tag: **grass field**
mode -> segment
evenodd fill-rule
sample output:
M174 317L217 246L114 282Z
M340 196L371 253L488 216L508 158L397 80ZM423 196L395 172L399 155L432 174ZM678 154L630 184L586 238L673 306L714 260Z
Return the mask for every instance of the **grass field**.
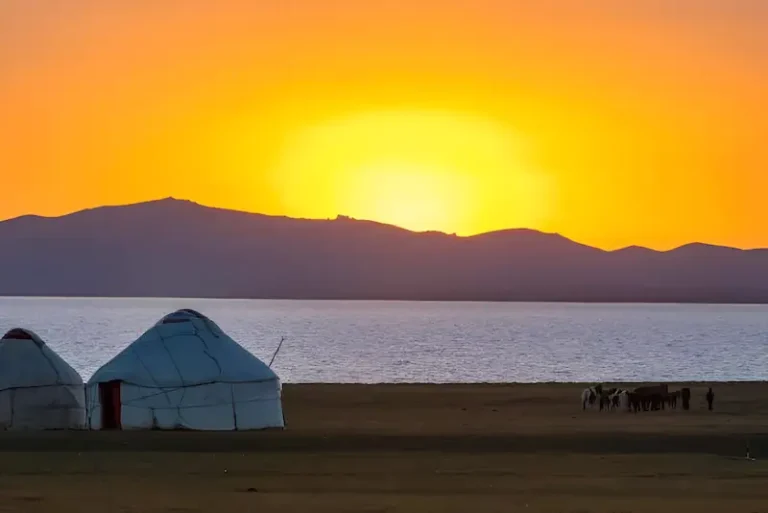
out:
M707 411L702 397L707 386L693 383L692 410L638 413L581 411L579 385L285 385L285 411L288 428L282 432L204 433L182 432L65 432L0 434L0 511L19 512L273 512L570 512L577 513L768 512L768 383L716 384L715 412ZM747 442L756 461L744 459Z

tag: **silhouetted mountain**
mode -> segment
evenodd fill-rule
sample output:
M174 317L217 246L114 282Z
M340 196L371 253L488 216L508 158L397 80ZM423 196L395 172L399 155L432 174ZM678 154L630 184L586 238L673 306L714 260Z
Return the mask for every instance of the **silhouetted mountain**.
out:
M635 247L609 252L576 243L561 236L529 230L506 230L469 237L459 237L436 232L417 233L384 224L341 217L334 220L307 220L261 215L206 207L187 201L168 199L125 206L95 208L56 218L25 216L0 223L0 295L229 297L367 299L581 301L768 302L768 250L744 250L695 244L664 252Z

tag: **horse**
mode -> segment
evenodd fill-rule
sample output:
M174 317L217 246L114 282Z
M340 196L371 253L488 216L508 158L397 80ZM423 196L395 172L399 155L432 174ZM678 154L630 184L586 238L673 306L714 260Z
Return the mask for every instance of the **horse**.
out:
M597 394L594 387L590 387L583 390L582 395L582 409L586 410L587 406L593 406L597 398Z
M681 388L681 397L683 410L689 410L691 393L690 388Z
M671 409L675 409L677 408L677 404L678 398L680 398L682 394L680 390L674 392L672 392L667 395L667 404Z
M608 409L610 409L611 403L611 396L608 396L610 395L604 393L599 396L599 410L602 411Z
M582 409L586 410L587 406L593 406L598 398L602 397L603 391L602 384L597 384L597 385L589 387L583 390L581 397L582 401ZM601 402L601 411L603 406Z
M627 392L628 404L628 410L637 413L643 408L643 404L642 397L634 392Z
M600 411L608 410L609 411L619 408L621 404L621 400L625 395L627 391L616 387L607 389L602 389L602 386L598 385L587 389L582 393L582 401L583 409L586 409L586 404L592 405L596 402L598 403Z
M629 395L629 391L624 389L618 389L611 395L611 405L612 409L618 409L622 407L628 409L630 408Z
M633 393L637 396L644 411L663 409L664 407L664 401L668 393L668 385L664 384L658 384L660 385L638 387L633 390Z

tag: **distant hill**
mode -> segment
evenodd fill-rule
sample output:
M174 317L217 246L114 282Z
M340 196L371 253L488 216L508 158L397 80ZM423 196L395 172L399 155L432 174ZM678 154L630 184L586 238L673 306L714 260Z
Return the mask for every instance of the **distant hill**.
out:
M198 297L338 299L468 300L622 302L741 302L768 303L768 250L742 250L693 243L665 253L636 247L610 252L579 244L558 235L528 230L506 230L463 238L436 232L417 233L387 225L341 217L334 220L309 220L270 216L206 207L187 201L166 199L125 206L95 208L56 218L28 216L0 222L0 295Z

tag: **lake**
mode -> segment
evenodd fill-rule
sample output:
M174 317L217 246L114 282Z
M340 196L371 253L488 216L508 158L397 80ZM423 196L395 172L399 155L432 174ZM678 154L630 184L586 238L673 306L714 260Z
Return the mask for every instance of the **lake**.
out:
M710 380L768 380L768 307L743 305L660 305L535 303L459 303L348 301L309 301L55 298L0 298L0 329L4 332L13 327L31 328L86 378L165 314L180 308L193 308L209 316L231 336L267 363L284 335L285 342L273 366L284 382L378 383L385 382L523 382Z

